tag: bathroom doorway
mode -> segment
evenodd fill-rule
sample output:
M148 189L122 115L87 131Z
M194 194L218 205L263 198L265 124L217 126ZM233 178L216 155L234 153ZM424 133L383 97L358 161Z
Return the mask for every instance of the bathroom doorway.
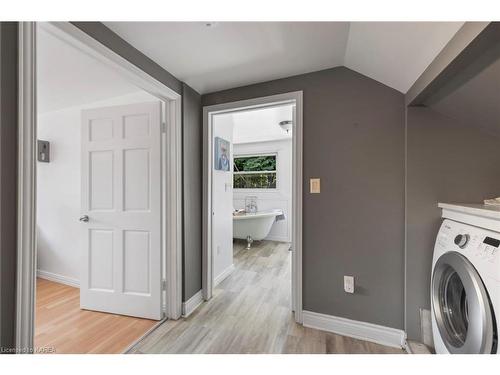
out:
M229 290L247 291L253 295L264 295L296 313L294 317L297 322L302 323L302 227L301 223L302 177L302 92L284 94L206 107L204 109L204 212L203 291L205 300L209 300L213 295Z

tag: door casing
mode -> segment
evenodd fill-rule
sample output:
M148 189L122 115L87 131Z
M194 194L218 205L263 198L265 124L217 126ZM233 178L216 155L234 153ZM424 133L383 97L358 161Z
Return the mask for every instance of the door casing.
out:
M295 115L295 122L292 134L292 245L292 308L297 323L302 323L303 306L302 301L302 223L303 155L303 91L296 91L287 93L207 106L203 107L203 224L202 279L203 298L207 300L211 298L213 286L212 226L212 176L211 172L212 166L212 140L213 116L217 114L277 106L288 104L295 104L296 108Z
M166 144L162 149L163 193L162 222L170 225L162 225L162 245L165 249L166 258L165 293L165 314L167 318L177 319L181 316L182 302L182 232L181 145L181 95L176 92L68 22L51 22L43 25L46 29L85 53L89 54L123 76L127 80L165 103L167 113L165 130ZM36 95L36 34L37 22L19 22L19 99L18 204L17 284L16 305L16 348L22 352L32 352L34 336L35 284L36 278L36 126L37 122Z

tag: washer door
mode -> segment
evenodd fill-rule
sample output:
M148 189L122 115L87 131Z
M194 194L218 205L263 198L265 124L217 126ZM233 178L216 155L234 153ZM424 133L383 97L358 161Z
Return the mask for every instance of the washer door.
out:
M495 330L493 316L488 295L481 279L474 267L464 256L456 252L447 252L440 257L436 263L433 273L431 292L432 308L441 337L450 353L473 354L492 353L495 334Z

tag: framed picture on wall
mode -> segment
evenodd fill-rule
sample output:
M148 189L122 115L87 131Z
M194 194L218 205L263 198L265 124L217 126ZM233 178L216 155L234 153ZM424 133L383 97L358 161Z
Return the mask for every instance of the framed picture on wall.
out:
M214 170L229 171L231 170L230 165L230 142L226 140L219 137L215 137L214 142L215 157L214 158Z

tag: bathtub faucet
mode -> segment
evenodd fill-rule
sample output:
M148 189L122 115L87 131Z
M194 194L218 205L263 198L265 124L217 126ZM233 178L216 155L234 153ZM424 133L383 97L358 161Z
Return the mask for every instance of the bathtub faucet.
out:
M257 197L255 196L248 196L246 197L245 198L245 209L246 213L255 213L258 211L257 202Z

